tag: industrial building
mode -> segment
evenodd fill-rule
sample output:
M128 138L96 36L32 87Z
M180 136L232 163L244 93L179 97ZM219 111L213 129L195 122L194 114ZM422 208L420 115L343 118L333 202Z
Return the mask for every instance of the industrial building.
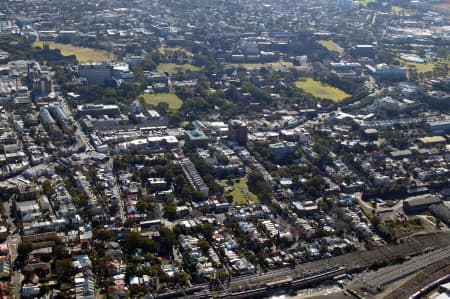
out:
M119 116L121 114L120 109L117 105L106 105L98 104L100 105L92 104L87 104L83 105L78 105L76 114L77 118L81 118L83 116L89 115L93 117L97 117L105 115L113 117L115 116Z
M407 199L403 201L403 207L407 213L418 213L423 212L428 209L431 205L438 204L442 203L442 199L438 196L436 196L429 194L424 194L426 195L421 195L407 198Z

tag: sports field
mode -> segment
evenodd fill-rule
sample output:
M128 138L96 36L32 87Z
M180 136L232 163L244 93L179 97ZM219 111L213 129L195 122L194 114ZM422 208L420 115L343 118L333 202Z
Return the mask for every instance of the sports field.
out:
M173 74L179 71L185 71L189 70L192 71L196 71L200 70L200 68L196 66L194 66L190 64L184 64L166 63L162 63L157 66L157 70L160 72L165 72L171 74Z
M327 99L331 100L335 102L339 102L350 96L350 95L339 89L328 85L323 83L319 81L316 81L312 78L299 79L296 83L295 82L296 87L301 89L305 92L310 94L315 97L323 99Z
M424 73L428 72L433 71L434 65L433 63L419 63L403 61L403 59L400 63L407 68L410 66L416 67L415 68L418 73Z
M142 94L141 96L145 99L145 103L148 104L155 105L155 107L159 103L164 102L168 104L169 105L169 109L176 110L180 108L182 104L182 100L178 98L178 96L172 93L157 93L155 94Z
M69 44L58 43L51 41L39 41L32 44L36 47L40 47L42 48L45 43L52 49L59 49L62 55L66 56L75 55L78 61L82 63L87 62L94 62L113 61L116 59L115 55L109 52L103 50L99 50L91 48L81 47Z
M344 52L343 48L338 45L338 44L333 41L329 40L319 40L318 42L323 46L327 48L329 51L333 51L338 53L341 54Z

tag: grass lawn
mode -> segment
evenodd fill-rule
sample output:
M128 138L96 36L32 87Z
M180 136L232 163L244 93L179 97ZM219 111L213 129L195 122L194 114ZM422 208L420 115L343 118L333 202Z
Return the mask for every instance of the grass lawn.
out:
M167 47L161 47L157 50L162 54L167 54L171 52L179 51L183 52L188 56L193 56L192 52L184 48L180 47L169 48Z
M329 51L333 51L338 53L341 54L344 52L343 48L338 45L338 44L333 41L329 40L319 40L318 42L323 46L327 48Z
M233 189L232 190L229 194L233 197L233 200L232 205L246 205L253 202L258 202L258 199L256 195L252 193L248 190L247 181L247 179L240 179L238 183L236 179L234 182Z
M145 100L146 105L147 104L151 104L156 106L158 103L165 102L169 105L169 109L177 110L181 107L182 103L181 99L179 99L177 95L170 93L162 93L150 94L146 93L141 95Z
M190 64L183 64L179 65L174 63L162 63L157 66L157 70L160 72L166 72L170 74L173 74L179 71L185 71L189 70L192 71L196 71L200 70L200 68L196 66L194 66Z
M416 11L412 9L405 9L399 6L392 6L392 13L397 14L414 15L416 14Z
M232 63L231 65L236 68L241 67L247 69L260 69L260 68L265 66L264 64L260 63Z
M418 73L423 73L433 71L434 65L433 63L423 63L405 62L403 61L400 63L406 67L411 66L415 66L416 69Z
M407 68L408 69L410 65L411 66L415 66L417 73L421 73L432 72L434 68L434 63L420 63L410 62L402 60L399 60L401 65ZM409 75L409 70L406 71L408 71L408 77Z
M363 7L367 6L368 3L373 2L375 1L373 0L357 0L359 1L355 1L355 5L358 6L365 6Z
M324 99L328 99L335 102L339 102L350 96L350 95L339 89L328 85L323 83L319 81L316 81L311 78L307 78L299 80L295 83L297 88L301 88L307 93L311 94L312 96Z
M66 56L75 55L77 60L82 63L85 62L95 62L112 61L116 59L115 55L109 52L102 50L93 49L91 48L81 47L69 44L58 43L50 41L40 41L32 44L36 47L41 47L42 49L44 43L49 45L50 49L59 49L62 55Z

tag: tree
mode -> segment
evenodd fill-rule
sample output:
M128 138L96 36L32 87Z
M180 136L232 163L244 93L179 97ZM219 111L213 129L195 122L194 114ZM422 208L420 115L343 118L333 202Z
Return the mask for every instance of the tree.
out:
M93 233L93 239L95 240L99 240L105 242L111 241L113 239L113 235L112 231L104 230L94 230Z
M269 183L266 182L263 175L261 173L257 172L251 172L248 176L247 180L247 184L250 191L258 196L259 200L265 203L267 203L271 201L272 197L272 189Z
M75 270L72 264L72 260L70 258L67 258L63 259L59 259L55 261L55 265L56 273L58 273L61 281L66 282L71 282L72 280L72 276L75 275Z
M176 236L172 229L162 226L159 231L160 235L159 240L159 248L160 254L165 255L171 255L173 246L177 243Z
M197 244L198 246L205 255L208 253L209 247L210 247L208 242L205 240L199 240L198 244Z
M66 250L66 246L63 244L56 244L58 245L54 246L53 253L55 258L58 259L65 258L69 255L68 254Z
M144 200L138 200L137 205L136 203L136 208L138 212L143 213L145 213L150 207L150 203Z
M319 228L316 228L314 235L317 238L322 238L326 236L327 234L325 230L321 227L317 227Z
M182 121L182 117L177 113L173 113L169 115L169 119L168 121L170 126L173 127L178 127Z
M261 173L257 172L252 172L248 175L247 180L247 184L250 191L254 193L257 193L260 186L264 181L264 177Z
M174 204L170 204L172 205L165 205L164 208L164 217L170 220L171 221L175 219L176 219L176 214L177 214L176 210L177 206Z
M33 250L33 244L29 242L21 242L23 243L19 243L17 251L18 251L18 253L19 257L24 258Z
M218 164L224 165L228 165L230 162L227 156L226 156L222 154L220 155L218 155L217 160L220 163Z
M161 102L157 104L156 109L160 114L166 114L169 109L169 104L165 102Z
M181 285L186 285L187 283L191 278L187 273L183 271L183 273L182 271L178 277L178 280Z
M47 285L45 284L41 286L39 290L39 294L40 296L44 296L46 294L50 291L50 287Z
M213 225L209 224L205 224L197 226L198 231L203 235L206 239L211 240L213 234L215 229Z
M55 192L54 186L53 186L51 182L48 179L44 181L42 187L43 185L43 190L44 194L48 197L51 197Z
M113 162L113 167L114 171L127 170L128 166L128 164L121 159L114 159Z
M124 240L123 245L125 251L130 254L139 248L140 249L145 253L153 252L155 248L153 240L142 236L139 233L135 232L129 232L127 236L126 236Z
M60 292L59 293L58 292L54 298L57 299L68 299L70 298L66 293Z
M142 68L145 70L152 70L156 69L156 65L154 61L155 54L151 53L147 55L146 54L144 61L142 63Z
M196 190L191 193L191 200L197 202L202 201L204 198L204 196L202 192L197 190Z

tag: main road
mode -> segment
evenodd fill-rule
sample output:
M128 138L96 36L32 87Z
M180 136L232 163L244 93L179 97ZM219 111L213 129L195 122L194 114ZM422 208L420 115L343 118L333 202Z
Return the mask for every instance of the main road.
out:
M75 127L75 133L74 131L75 136L78 136L80 140L83 144L87 152L88 151L93 151L95 150L93 146L91 144L88 137L86 135L82 130L78 121L76 121L71 110L66 98L65 97L62 93L58 92L56 92L57 96L60 100L60 105L64 113L72 120Z

